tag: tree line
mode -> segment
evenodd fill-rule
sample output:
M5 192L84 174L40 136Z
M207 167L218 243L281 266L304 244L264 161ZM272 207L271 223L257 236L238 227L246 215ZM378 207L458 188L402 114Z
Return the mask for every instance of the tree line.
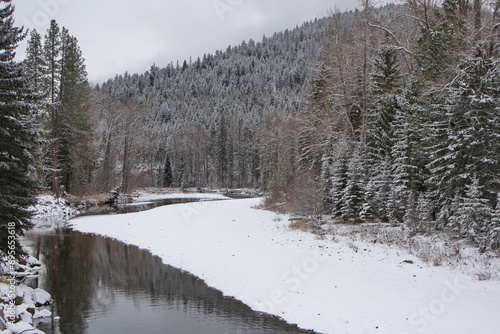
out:
M437 229L448 229L476 241L483 249L499 246L500 226L499 50L499 1L485 3L477 0L407 1L403 4L374 8L370 0L364 0L360 9L315 20L258 41L250 40L216 53L159 68L155 64L143 74L125 73L93 87L88 84L83 57L76 38L53 20L44 38L35 30L30 33L26 60L20 65L10 59L15 46L26 34L9 23L12 7L6 7L2 24L16 32L6 46L4 56L16 70L4 70L12 76L4 81L13 87L17 79L25 108L16 117L26 129L30 144L21 152L31 152L24 161L24 170L44 188L59 196L63 191L79 194L120 190L126 192L146 186L209 187L259 187L269 191L273 200L289 202L292 211L317 217L329 216L338 221L351 222L381 221L404 226L416 233ZM2 122L8 122L13 118L2 116ZM8 98L15 89L9 85Z
M408 227L413 232L424 232L434 229L449 229L464 237L469 237L481 245L482 249L500 246L500 173L500 114L499 19L500 1L484 4L480 1L446 0L440 2L408 0L404 6L391 6L391 16L382 16L365 1L356 21L360 26L355 37L351 29L336 22L337 29L325 48L318 71L310 83L307 107L297 117L301 126L297 135L297 157L303 169L311 171L311 203L305 203L311 214L329 214L339 220L357 222L379 220Z

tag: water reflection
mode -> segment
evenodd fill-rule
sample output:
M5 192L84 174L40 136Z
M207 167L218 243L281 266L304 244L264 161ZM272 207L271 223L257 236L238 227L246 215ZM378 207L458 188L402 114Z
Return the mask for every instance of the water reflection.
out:
M200 280L189 274L163 264L160 259L143 250L110 239L84 234L63 228L41 233L36 231L27 235L25 242L34 255L42 261L45 270L40 281L34 283L50 292L55 300L52 312L61 317L59 321L53 320L40 324L39 328L49 334L88 334L113 333L128 334L147 333L151 334L178 333L253 333L305 333L275 318L258 314L240 302L223 296L219 291L209 288Z
M153 200L145 202L133 202L121 204L113 206L108 206L108 205L91 208L86 212L79 215L82 216L97 215L110 214L122 214L138 212L144 211L152 209L156 207L174 204L180 204L184 203L197 202L201 199L193 198L171 198L169 199L165 199Z

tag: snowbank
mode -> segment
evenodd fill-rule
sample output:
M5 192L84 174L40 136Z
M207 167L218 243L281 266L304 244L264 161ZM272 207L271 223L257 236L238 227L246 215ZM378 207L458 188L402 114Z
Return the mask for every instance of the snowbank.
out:
M37 197L38 203L28 209L33 212L34 218L47 217L54 217L52 216L63 217L68 219L77 215L78 211L68 205L64 199L60 198L56 198L51 195L41 195Z
M35 328L35 319L52 317L52 313L44 307L52 304L52 299L49 293L44 290L38 288L34 289L23 284L19 284L19 279L37 275L41 265L39 261L33 257L30 256L14 264L14 271L10 272L10 266L7 265L5 259L2 259L1 272L10 274L8 279L4 278L4 282L0 282L0 334L26 333L35 334L43 334L45 333Z
M168 199L190 199L213 200L217 200L230 199L222 194L212 193L190 193L174 192L170 193L166 192L166 193L139 192L137 195L132 198L134 202L143 202L159 200Z
M99 216L78 218L71 221L72 228L87 233L96 233L147 249L162 258L164 262L192 273L226 294L241 300L255 310L274 314L303 328L325 333L447 333L462 334L471 333L494 334L500 327L500 281L478 281L450 269L429 266L410 255L383 245L359 242L354 245L340 238L334 241L303 232L288 229L288 217L253 208L261 199L192 203L162 207L139 213L115 216Z

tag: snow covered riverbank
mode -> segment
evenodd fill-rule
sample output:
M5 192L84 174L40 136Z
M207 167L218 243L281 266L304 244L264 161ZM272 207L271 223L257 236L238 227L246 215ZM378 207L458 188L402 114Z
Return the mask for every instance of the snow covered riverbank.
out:
M500 327L500 303L500 281L479 281L447 268L430 266L401 251L377 244L358 242L355 247L343 238L319 238L315 235L290 229L287 216L253 208L261 199L227 201L205 202L166 206L143 212L124 215L83 217L71 220L72 228L87 233L96 233L147 249L161 257L164 262L189 272L205 280L207 284L241 300L256 310L276 315L303 328L325 333L471 333L494 334Z
M44 332L36 329L36 320L51 317L52 313L46 307L52 303L52 298L46 291L38 288L34 289L22 283L23 279L37 277L41 267L41 263L33 257L28 256L19 261L12 259L4 259L0 260L0 272L9 274L0 278L0 334L15 334L19 333L34 334L44 334Z

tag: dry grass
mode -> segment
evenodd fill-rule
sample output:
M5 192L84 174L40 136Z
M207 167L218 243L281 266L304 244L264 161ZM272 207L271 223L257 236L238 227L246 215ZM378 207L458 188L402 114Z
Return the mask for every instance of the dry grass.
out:
M500 280L500 258L498 254L488 253L482 253L475 247L463 239L455 238L451 234L443 232L435 232L432 234L424 236L420 235L413 235L411 232L400 227L395 227L387 225L363 225L329 224L327 230L329 235L345 237L350 247L354 249L351 245L357 245L355 241L382 244L392 248L400 249L416 257L425 263L434 266L444 266L459 270L479 280L484 280L493 279Z
M327 237L334 242L338 242L342 237L349 247L355 251L359 249L359 242L381 244L391 248L399 249L411 255L432 266L444 266L459 270L479 280L500 280L500 251L495 252L480 252L478 248L463 239L454 237L451 233L435 231L426 235L416 235L408 229L387 224L360 224L344 222L333 222L322 219L298 217L289 219L290 223L288 227L293 230L298 230L315 234L322 239ZM275 212L279 214L288 214L293 211L291 205L285 201L279 202L271 196L266 198L258 208Z
M68 195L64 197L69 205L75 208L82 209L106 204L109 200L109 194L91 194L93 195L80 196Z

